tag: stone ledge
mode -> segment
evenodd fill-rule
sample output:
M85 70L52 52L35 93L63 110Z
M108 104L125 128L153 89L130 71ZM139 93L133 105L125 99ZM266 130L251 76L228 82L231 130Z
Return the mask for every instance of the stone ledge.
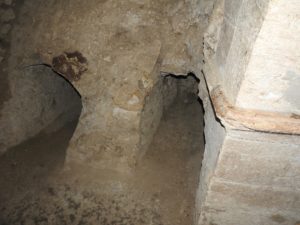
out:
M219 85L210 92L211 99L217 116L221 121L224 126L227 126L232 129L247 130L253 130L262 132L277 133L291 134L296 135L300 135L300 115L279 113L274 112L270 112L258 110L244 109L233 106L229 103Z

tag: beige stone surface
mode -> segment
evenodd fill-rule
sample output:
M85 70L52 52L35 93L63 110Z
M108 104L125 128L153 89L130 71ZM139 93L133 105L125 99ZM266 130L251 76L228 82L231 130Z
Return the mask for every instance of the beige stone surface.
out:
M207 202L207 206L203 208L202 218L200 224L239 224L268 224L272 225L278 224L282 224L286 225L291 224L296 224L299 219L299 192L295 190L280 189L267 187L245 185L240 183L227 182L223 180L216 179L212 183L212 188L208 195Z
M205 148L200 177L200 181L199 186L197 191L196 206L196 221L200 221L199 218L202 213L203 209L202 208L205 204L207 196L208 196L209 186L217 165L220 152L222 149L223 142L226 135L226 131L216 119L213 111L213 107L209 97L207 88L203 77L200 77L199 91L199 95L202 100L204 109L205 110L204 119L205 126L204 127L205 144Z
M34 125L29 126L34 120L32 112L38 111L42 101L49 101L39 98L34 104L30 98L26 100L28 105L35 104L36 108L32 107L31 111L23 113L22 118L14 107L20 107L21 103L16 98L28 90L17 90L25 82L32 82L30 75L21 77L19 67L39 63L45 63L51 66L57 72L52 60L67 53L77 52L87 59L87 70L82 73L79 80L72 81L72 84L80 94L83 107L78 125L70 144L67 156L67 162L88 164L92 167L104 167L113 165L117 169L122 169L134 166L142 142L149 143L160 118L159 113L151 116L148 121L156 121L154 127L147 137L149 141L141 137L142 112L145 108L146 100L148 96L154 95L154 89L161 80L161 74L170 73L180 75L196 70L200 72L202 63L202 47L199 43L199 38L202 34L202 24L195 9L196 1L130 1L122 2L113 0L105 1L65 1L61 2L25 0L20 12L20 23L13 28L12 49L14 56L10 58L10 86L13 96L4 106L2 119L8 121L7 117L16 118L15 125L18 131L13 140L6 137L14 129L10 129L2 135L2 145L6 148L18 143L27 137L34 134L57 114L42 119L43 123L38 122ZM155 98L152 106L154 111L160 100ZM8 122L1 122L2 126L9 127ZM69 75L61 73L65 78Z
M271 1L264 21L254 46L244 80L238 95L237 105L244 108L260 109L260 110L300 114L300 97L299 93L300 83L300 55L298 50L300 46L300 18L299 14L300 6L300 2L296 0L290 1L288 5L285 1Z
M253 0L242 1L216 0L213 12L210 16L208 28L205 33L204 38L204 43L205 67L209 67L203 71L209 70L215 71L213 74L210 73L206 75L209 87L213 88L219 85L221 85L226 96L229 102L234 105L247 68L254 43L262 25L268 6L268 0L262 1L251 1Z
M238 106L247 109L255 109L287 113L297 121L299 112L298 77L298 2L293 0L288 4L282 0L273 1L263 0L256 1L248 0L183 1L177 0L140 1L94 0L87 1L73 0L59 1L27 0L21 5L19 15L12 9L1 11L1 21L12 23L17 20L11 31L4 32L11 48L3 48L9 82L11 98L6 99L1 109L0 130L0 152L34 135L56 119L66 121L70 117L63 117L71 108L63 103L74 101L64 80L50 69L56 69L54 59L77 52L86 59L84 70L77 70L78 57L62 63L69 75L59 71L63 77L76 74L76 79L69 79L80 95L83 107L76 130L67 149L66 170L78 164L85 167L100 168L111 168L124 172L134 168L139 159L145 152L155 133L165 105L171 104L173 97L181 87L171 83L164 90L161 83L169 81L162 77L171 74L178 76L194 72L200 80L199 93L205 109L205 150L198 191L196 220L199 225L272 224L295 224L299 220L299 136L287 134L270 134L268 129L262 133L249 127L247 132L225 123L221 116L215 113L216 108L210 98L214 89L220 88L232 107ZM44 63L50 67L39 67L21 68L38 63ZM207 26L206 31L203 38L203 30Z
M300 143L296 136L285 135L285 138L277 137L282 135L270 134L265 134L261 133L259 137L248 137L247 133L241 133L240 136L235 135L232 137L229 136L223 146L224 150L219 158L220 165L215 173L217 176L227 180L243 183L250 185L258 185L291 189L297 189L300 185L300 179L298 171L300 170L299 160L300 154L299 155Z
M299 219L300 196L299 169L299 155L300 144L298 136L239 131L229 131L226 135L218 157L215 169L207 183L207 191L205 197L202 201L199 224L252 224L277 224L279 219L281 224L295 224Z
M204 75L209 93L212 98L213 105L220 123L206 117L205 123L207 127L205 134L207 142L202 167L198 198L199 225L212 224L296 224L300 221L299 202L300 191L299 174L299 151L300 147L298 131L299 127L297 87L299 83L297 79L297 69L299 56L296 51L298 42L297 37L298 2L293 1L287 5L285 1L221 1L215 1L212 13L210 14L208 27L204 35ZM209 141L213 134L206 131L214 126L214 145ZM223 125L225 130L221 139L217 130ZM224 99L213 94L220 90ZM212 114L206 107L206 113ZM208 179L203 180L206 175ZM209 156L212 152L216 153Z

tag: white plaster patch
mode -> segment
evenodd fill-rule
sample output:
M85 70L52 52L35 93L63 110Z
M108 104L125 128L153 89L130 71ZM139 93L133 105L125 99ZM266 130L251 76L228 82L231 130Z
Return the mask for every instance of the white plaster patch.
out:
M118 118L120 118L126 120L131 120L131 119L136 117L137 115L137 113L135 112L126 110L119 107L115 107L113 110L113 117Z
M134 105L139 103L140 102L140 98L139 100L138 96L134 95L129 99L128 104L130 105Z
M270 92L265 94L264 94L259 97L260 99L269 100L275 100L275 101L281 98L282 96L282 94L274 92Z

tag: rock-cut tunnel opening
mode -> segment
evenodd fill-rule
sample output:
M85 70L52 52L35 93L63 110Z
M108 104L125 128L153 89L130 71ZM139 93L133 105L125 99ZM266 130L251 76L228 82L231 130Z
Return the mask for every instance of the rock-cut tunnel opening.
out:
M152 90L145 99L145 103L141 115L141 123L140 127L141 133L141 138L140 145L141 157L145 154L160 124L160 122L167 118L172 111L178 112L178 117L182 110L191 122L192 121L200 127L203 128L203 107L201 99L198 96L198 87L200 80L192 73L185 75L181 75L165 74L157 81ZM191 105L195 107L191 112L184 112L184 110L187 110ZM177 129L180 129L179 125Z
M12 102L15 106L23 114L17 117L15 122L18 126L15 130L14 137L17 138L13 141L20 143L9 148L0 156L0 169L1 177L0 183L4 183L7 185L0 185L0 192L2 197L5 192L5 198L10 196L18 190L28 190L29 187L48 177L54 171L62 168L65 161L67 147L77 125L81 113L82 107L81 97L79 93L72 84L62 76L55 72L49 67L42 65L38 65L20 69L23 83L22 92L29 95L21 95ZM18 124L19 119L23 120ZM25 132L28 127L28 133Z
M57 177L65 159L66 150L77 124L81 109L81 97L71 84L47 67L29 68L26 74L40 86L40 93L52 98L51 103L58 101L55 105L60 104L64 107L53 121L43 128L41 132L34 137L7 151L0 159L1 182L7 185L0 185L1 208L2 213L0 219L8 223L33 220L39 221L53 215L54 224L63 224L66 218L91 221L83 224L113 224L116 218L126 221L120 224L192 224L195 207L196 191L199 181L199 173L204 149L203 130L203 109L197 93L199 80L192 74L185 76L178 76L170 75L162 76L146 98L144 108L141 114L141 137L140 146L144 151L132 175L120 174L106 170L99 170L95 173L90 170L78 171L66 171ZM62 96L66 101L60 103ZM35 194L28 194L29 190ZM112 223L103 223L110 220ZM19 213L17 218L15 213Z
M197 187L198 187L202 160L204 151L204 137L203 126L204 126L202 102L198 96L198 86L200 81L193 73L184 76L166 75L162 76L146 99L144 109L142 113L142 136L141 143L142 157L138 165L138 178L143 185L144 190L153 193L159 193L159 200L161 204L162 212L168 219L171 224L193 224L193 218Z

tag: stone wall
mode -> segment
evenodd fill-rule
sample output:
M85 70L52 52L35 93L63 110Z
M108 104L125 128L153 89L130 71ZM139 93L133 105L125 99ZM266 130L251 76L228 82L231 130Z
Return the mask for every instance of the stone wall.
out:
M0 110L2 109L4 101L8 99L10 96L10 94L8 86L8 73L7 69L8 65L8 60L10 45L10 32L15 19L15 13L16 9L14 6L12 1L0 1L0 16L1 14L0 21L0 69L1 73L0 92Z
M209 20L210 24L204 36L204 75L203 79L207 82L205 87L200 88L200 96L205 100L205 91L211 96L204 105L206 110L205 119L205 129L206 145L197 200L198 213L197 217L199 225L220 224L298 224L300 220L299 181L296 173L299 169L299 137L300 131L297 98L293 95L295 88L299 83L293 74L286 75L288 70L297 71L300 57L294 52L288 49L297 44L297 29L286 29L286 24L294 25L300 23L295 11L299 4L295 2L288 6L282 1L226 1L216 1ZM266 101L265 96L274 100L276 97L274 93L280 93L280 96L287 96L277 101ZM294 80L294 84L290 84L290 79ZM294 103L288 106L287 101ZM287 79L283 86L283 79ZM284 64L275 64L279 61Z
M23 53L18 57L25 60L22 64L30 64L37 61L52 64L53 59L64 54L64 52L78 52L88 60L86 69L79 79L70 81L82 96L83 108L78 125L67 151L66 167L74 165L90 166L96 168L113 168L118 170L125 171L134 166L139 155L141 138L140 118L146 101L151 101L147 96L151 95L162 73L167 74L186 74L196 68L201 68L202 46L198 46L199 37L201 30L195 15L182 19L184 15L188 15L192 10L189 2L177 1L130 1L126 2L113 0L103 1L94 0L86 2L77 0L59 2L55 1L27 0L21 10L22 21L24 29L19 28L18 32L23 36L18 38L24 43ZM199 58L192 58L190 54L197 54ZM32 60L31 55L36 55L38 60ZM154 129L149 134L153 133Z
M205 145L205 149L202 164L200 176L200 183L197 192L196 203L196 207L195 224L197 224L199 220L200 212L202 212L202 204L206 201L207 193L209 189L210 180L214 173L218 160L219 155L222 148L223 143L226 133L225 129L218 120L215 115L213 106L211 101L209 95L205 81L205 77L201 76L199 86L199 96L202 100L205 114L204 115L204 119L205 127L204 125Z
M227 134L220 151L214 171L213 175L208 183L208 191L205 195L205 205L201 209L201 215L199 224L241 224L239 223L248 224L296 224L299 222L299 210L300 204L299 197L299 177L296 172L299 171L299 154L300 144L298 136L283 135L254 132L229 131Z
M269 9L264 21L260 32L254 46L250 61L245 74L245 78L239 92L237 100L237 105L242 108L250 108L259 110L293 114L300 114L300 99L299 95L300 83L300 66L299 62L300 55L297 49L300 49L300 28L299 21L300 1L294 0L287 3L283 1L274 1L269 4ZM258 96L255 98L252 96Z
M207 59L206 62L209 66L215 72L207 77L210 85L214 87L218 85L222 86L224 92L231 104L235 104L236 99L249 61L254 43L262 25L268 4L268 0L258 1L249 0L245 1L216 0L214 6L212 13L209 19L209 24L204 36L204 53Z
M1 19L3 24L1 26L1 43L5 47L3 51L1 50L1 68L3 72L1 75L1 101L0 114L1 112L0 125L1 132L0 137L0 153L5 152L8 148L17 144L37 134L44 128L56 121L56 130L68 121L75 119L79 116L81 107L80 97L69 83L63 78L44 65L29 66L27 65L41 63L39 57L33 52L29 53L28 49L32 48L30 41L25 42L23 36L23 30L25 29L26 19L24 16L18 17L19 10L22 6L22 1L4 1L1 5ZM3 57L2 52L6 54Z
M176 90L172 83L163 91L161 76L169 74L182 75L193 71L200 80L199 95L203 102L205 110L205 135L206 143L197 200L197 212L196 219L198 224L292 224L299 221L299 184L297 175L299 156L299 105L297 100L299 60L297 53L298 23L297 11L299 4L294 0L288 5L283 1L254 0L176 1L172 0L144 1L93 0L89 1L73 0L60 1L26 0L20 10L20 21L13 29L12 42L8 64L11 99L3 105L1 121L4 147L25 139L27 134L32 135L57 116L57 110L52 111L53 101L44 90L59 77L46 68L34 67L24 70L19 67L41 62L53 66L53 60L75 52L87 59L80 74L73 71L62 71L61 75L71 79L72 85L81 93L83 108L79 122L67 152L66 168L76 166L114 169L126 172L134 167L138 159L146 150L158 125L164 107L163 98L171 103ZM55 91L58 86L54 85L49 92L55 92L57 97L70 98L62 91ZM277 61L285 63L278 69ZM67 60L61 66L70 67ZM272 43L268 38L268 34L272 34ZM285 22L279 23L277 15ZM203 30L208 25L203 39ZM34 107L24 109L24 105ZM16 141L11 137L20 137Z

